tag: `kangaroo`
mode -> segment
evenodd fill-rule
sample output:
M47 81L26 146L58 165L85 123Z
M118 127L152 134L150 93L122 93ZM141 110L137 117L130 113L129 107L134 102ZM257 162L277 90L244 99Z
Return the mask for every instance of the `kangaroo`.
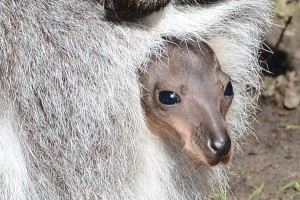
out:
M220 0L40 0L2 0L0 4L0 199L7 200L114 199L160 200L173 199L205 199L213 189L228 186L223 164L229 162L235 149L239 148L240 142L251 130L251 120L257 108L256 99L260 86L258 54L265 29L270 23L269 19L272 1ZM167 52L163 57L159 56L164 45ZM179 41L165 43L167 38L175 38ZM207 41L209 47L204 43L197 44L193 41ZM256 88L250 95L249 88Z

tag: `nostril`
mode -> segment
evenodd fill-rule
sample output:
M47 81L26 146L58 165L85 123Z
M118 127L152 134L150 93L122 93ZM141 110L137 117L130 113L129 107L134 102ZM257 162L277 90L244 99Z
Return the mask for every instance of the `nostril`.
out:
M224 138L216 140L209 140L209 146L213 151L216 154L220 156L226 155L230 150L231 146L231 141L229 137L225 137L227 138Z

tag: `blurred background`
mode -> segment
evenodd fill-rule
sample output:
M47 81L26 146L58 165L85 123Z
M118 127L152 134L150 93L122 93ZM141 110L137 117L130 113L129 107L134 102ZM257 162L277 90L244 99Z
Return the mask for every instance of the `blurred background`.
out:
M294 199L300 200L300 107L299 103L300 99L300 0L274 0L275 5L273 26L266 39L264 49L268 51L262 52L261 59L261 64L265 69L263 80L264 84L262 94L259 100L260 110L258 110L257 123L255 123L255 136L250 135L245 141L242 151L233 162L229 173L231 191L227 191L227 199L249 200L254 199L278 199L283 200Z

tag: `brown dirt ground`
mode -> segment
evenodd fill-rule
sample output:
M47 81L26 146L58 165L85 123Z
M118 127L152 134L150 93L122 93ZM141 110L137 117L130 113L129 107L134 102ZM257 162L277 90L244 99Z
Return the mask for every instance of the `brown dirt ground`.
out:
M260 98L259 103L261 109L258 113L257 119L259 123L255 124L255 134L257 139L253 136L248 137L245 142L243 153L239 153L233 163L229 175L231 191L228 191L227 199L247 200L261 185L263 190L257 196L251 199L289 200L288 199L300 200L300 184L300 172L300 106L293 110L287 110L280 104L276 103L275 98L271 97L269 98ZM273 61L268 60L270 71L274 72L273 76L286 73L286 71L293 70L297 71L299 81L300 69L300 13L296 13L292 18L292 22L285 31L283 39L280 43L278 51L276 49L271 60ZM275 46L283 27L274 26L272 31L267 37L267 42L270 47ZM284 20L276 18L274 23L284 26ZM292 182L296 183L292 187L282 188L287 184ZM300 85L298 80L298 86Z
M287 111L275 105L267 99L259 101L263 110L258 115L258 120L260 123L255 125L257 140L254 136L250 136L244 146L244 152L238 155L234 161L230 176L230 185L232 192L238 200L248 199L253 192L263 184L263 191L258 197L252 199L300 199L300 192L292 188L282 191L281 188L292 181L300 181L300 129L293 129L288 127L288 125L295 125L300 123L300 110L299 106L296 110ZM233 197L228 199L234 199Z

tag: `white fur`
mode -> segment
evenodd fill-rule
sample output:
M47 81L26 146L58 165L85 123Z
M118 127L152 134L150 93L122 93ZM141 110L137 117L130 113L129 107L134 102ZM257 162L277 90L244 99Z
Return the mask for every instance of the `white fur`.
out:
M93 1L74 0L44 1L25 0L21 1L4 0L0 2L0 167L0 199L156 199L202 199L206 197L208 188L226 184L223 167L202 167L197 170L175 145L154 136L148 131L140 103L140 88L136 73L138 68L145 66L151 53L159 55L164 50L162 36L178 37L184 40L206 40L215 52L223 70L232 77L235 94L234 101L227 118L232 135L237 143L246 134L252 131L248 118L254 115L256 98L245 91L249 85L259 91L259 74L260 70L257 60L263 26L268 25L270 1L227 0L211 6L176 7L172 2L164 10L137 23L114 24L103 20L104 8Z

